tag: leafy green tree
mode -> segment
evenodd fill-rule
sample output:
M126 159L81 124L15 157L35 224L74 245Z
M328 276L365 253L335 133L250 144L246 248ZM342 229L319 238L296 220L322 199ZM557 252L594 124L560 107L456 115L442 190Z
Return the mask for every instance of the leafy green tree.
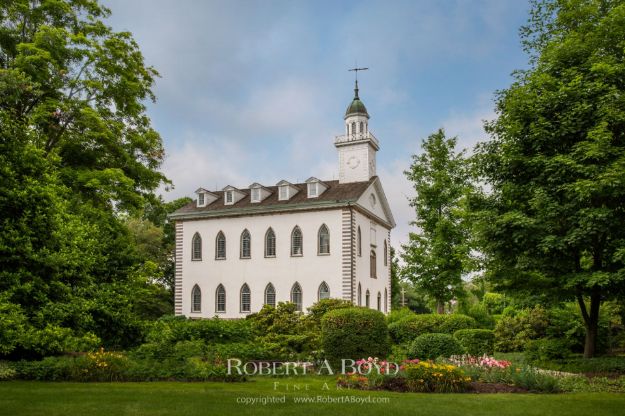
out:
M468 165L463 152L456 153L456 138L446 138L444 131L440 129L422 142L423 154L414 155L410 169L404 173L412 183L417 195L412 200L410 205L416 209L416 220L412 223L418 230L409 234L409 243L403 246L402 257L406 265L402 269L402 275L416 284L416 286L435 301L438 313L444 313L444 304L463 293L462 275L466 264L469 258L468 230L466 225L463 202L467 193L471 188L468 172Z
M475 206L479 213L482 248L488 257L487 272L497 286L514 294L540 294L551 301L576 300L585 323L586 335L584 354L588 358L595 355L601 304L622 294L625 288L625 123L625 4L622 0L552 0L534 2L529 23L521 30L523 44L531 56L529 70L516 72L514 84L497 94L497 119L485 125L492 140L477 147L476 166L482 178L491 188Z
M0 337L0 354L21 357L87 349L99 345L125 347L141 342L144 319L160 314L157 300L161 289L150 281L155 272L148 244L138 239L122 219L134 214L153 197L152 192L167 179L157 170L163 158L162 142L145 113L145 100L154 98L151 91L156 71L144 65L142 56L130 34L114 32L101 21L110 12L92 0L0 1L0 213L0 309L7 312L6 333L19 335Z
M390 249L390 256L391 260L390 264L391 268L391 309L394 310L398 309L402 307L401 302L400 270L399 261L397 254L393 246Z
M81 197L97 205L127 209L141 206L145 197L166 179L158 170L164 154L161 140L145 113L145 100L155 99L151 90L157 71L144 65L143 56L129 32L115 32L101 21L111 13L94 0L15 0L0 2L0 86L2 93L0 108L33 132L30 143L50 157L60 157L61 180Z

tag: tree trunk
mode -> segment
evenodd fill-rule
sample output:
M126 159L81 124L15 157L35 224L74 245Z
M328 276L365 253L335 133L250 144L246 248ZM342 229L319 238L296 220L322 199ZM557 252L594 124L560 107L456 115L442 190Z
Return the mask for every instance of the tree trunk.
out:
M601 300L600 291L598 288L593 288L590 299L590 312L588 312L587 308L582 296L578 294L578 301L584 320L586 332L584 351L584 358L593 358L596 352L600 304Z
M439 314L443 314L445 313L444 308L444 302L440 301L437 301L436 307L437 309L437 313Z

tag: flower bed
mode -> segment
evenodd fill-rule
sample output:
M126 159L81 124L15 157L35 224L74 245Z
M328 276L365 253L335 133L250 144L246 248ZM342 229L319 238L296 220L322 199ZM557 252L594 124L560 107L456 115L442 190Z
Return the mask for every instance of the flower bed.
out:
M460 392L468 390L471 379L459 367L449 364L439 364L428 361L410 360L404 360L397 368L397 364L370 357L368 360L360 360L356 362L357 371L338 377L337 384L342 387L360 389L368 389L419 392Z
M394 391L447 393L462 392L543 392L552 393L561 391L558 378L529 366L521 367L514 366L508 361L495 359L486 355L481 357L464 355L455 356L440 362L412 360L403 361L399 365L372 358L357 361L355 371L338 377L337 384L342 387L369 390L390 390Z

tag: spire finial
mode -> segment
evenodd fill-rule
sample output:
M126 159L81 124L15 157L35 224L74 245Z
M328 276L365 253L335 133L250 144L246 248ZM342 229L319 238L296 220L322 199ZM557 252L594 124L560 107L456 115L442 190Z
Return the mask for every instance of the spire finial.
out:
M354 99L359 99L358 92L359 91L358 84L357 75L358 71L362 71L370 69L368 68L358 68L357 66L354 68L348 70L350 71L354 71L355 73L355 90L354 88L355 95Z

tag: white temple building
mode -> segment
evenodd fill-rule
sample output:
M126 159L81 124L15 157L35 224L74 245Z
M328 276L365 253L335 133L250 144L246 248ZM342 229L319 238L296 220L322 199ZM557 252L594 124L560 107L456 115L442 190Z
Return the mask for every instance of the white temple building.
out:
M210 317L239 318L260 310L264 304L276 305L282 301L293 301L302 312L320 299L339 298L387 313L390 309L390 232L395 223L380 180L376 175L376 155L381 145L369 129L369 115L358 95L358 84L356 80L355 95L344 116L345 134L334 138L334 145L338 151L339 180L326 181L311 177L303 183L291 183L285 179L272 186L254 183L245 188L227 186L218 192L199 187L196 192L198 199L170 215L176 230L176 245L175 314L191 317Z

